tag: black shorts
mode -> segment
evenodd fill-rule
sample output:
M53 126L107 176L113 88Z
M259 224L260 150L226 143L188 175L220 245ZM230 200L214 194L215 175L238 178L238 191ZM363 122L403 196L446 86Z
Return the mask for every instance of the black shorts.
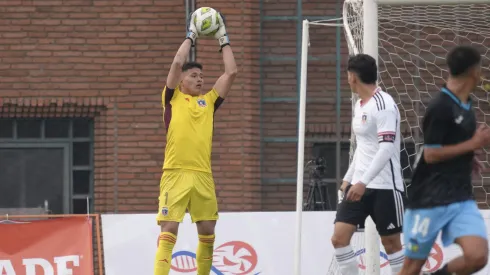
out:
M397 190L375 189L366 188L365 193L359 202L346 201L346 197L338 206L337 209L335 222L341 222L361 227L363 227L365 219L370 215L376 225L377 230L380 236L387 236L402 232L403 222L404 208L406 197L404 193ZM347 193L352 185L351 185L346 188L345 195Z

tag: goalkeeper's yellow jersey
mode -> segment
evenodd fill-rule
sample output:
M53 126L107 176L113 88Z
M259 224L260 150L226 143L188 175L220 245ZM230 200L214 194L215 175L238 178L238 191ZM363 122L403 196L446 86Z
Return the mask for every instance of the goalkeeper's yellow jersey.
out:
M166 140L165 158L163 168L164 170L171 169L187 169L211 173L211 154L215 111L219 108L223 100L214 89L203 95L193 96L182 93L179 88L171 89L165 87L162 94L162 103L164 111L164 123L167 131Z

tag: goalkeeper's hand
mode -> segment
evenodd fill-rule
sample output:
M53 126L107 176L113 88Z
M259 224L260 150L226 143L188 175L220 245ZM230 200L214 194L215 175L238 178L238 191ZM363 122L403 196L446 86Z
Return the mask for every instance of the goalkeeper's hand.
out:
M230 45L229 39L227 34L225 24L225 20L224 16L220 13L218 13L219 28L215 34L214 36L218 41L221 49L226 46L229 45Z
M199 35L198 34L197 29L194 22L196 16L194 11L189 17L189 20L187 26L187 32L186 39L190 39L192 43L193 47L194 45L195 47L196 41Z

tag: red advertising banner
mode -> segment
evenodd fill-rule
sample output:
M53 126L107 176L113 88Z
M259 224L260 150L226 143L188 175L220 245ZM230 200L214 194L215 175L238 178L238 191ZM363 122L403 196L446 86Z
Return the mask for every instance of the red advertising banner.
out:
M71 217L21 223L0 223L0 275L93 275L92 219L83 217Z

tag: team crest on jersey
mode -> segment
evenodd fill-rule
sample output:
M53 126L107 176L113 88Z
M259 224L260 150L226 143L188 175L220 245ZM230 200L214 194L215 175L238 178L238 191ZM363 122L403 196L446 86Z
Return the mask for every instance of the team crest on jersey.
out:
M362 122L364 125L367 121L367 115L368 114L364 113L362 115Z
M205 100L203 99L198 99L197 102L200 107L206 107L207 105Z
M169 211L167 207L162 207L162 208L161 212L163 216L167 216Z

